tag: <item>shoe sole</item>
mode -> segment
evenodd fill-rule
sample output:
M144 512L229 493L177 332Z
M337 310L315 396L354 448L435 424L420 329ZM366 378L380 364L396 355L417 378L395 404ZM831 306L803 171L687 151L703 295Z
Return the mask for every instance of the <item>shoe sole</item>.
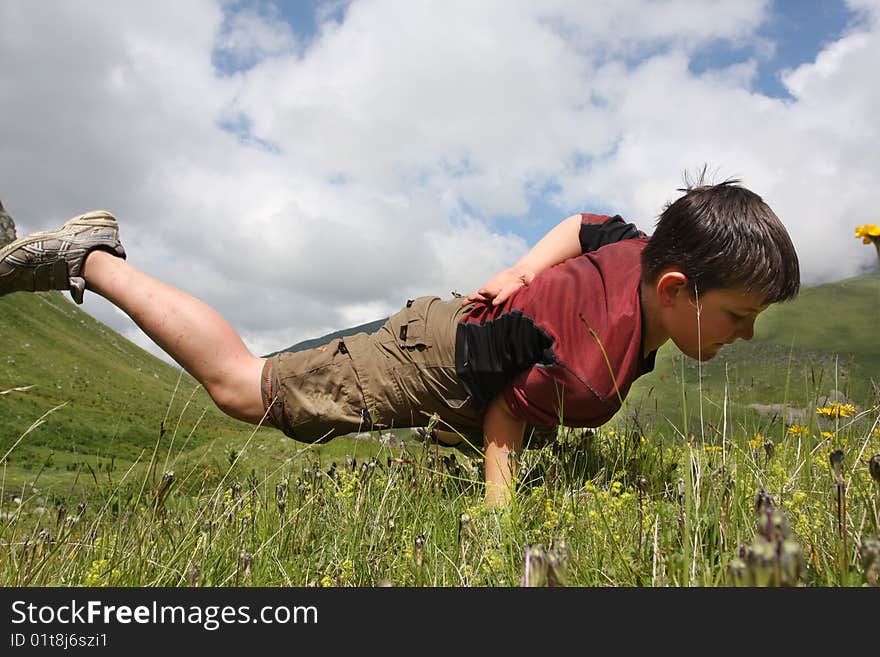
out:
M86 213L70 219L57 231L47 231L34 233L13 242L0 249L0 261L13 252L24 246L37 242L53 239L59 239L69 232L68 228L79 227L86 228L93 227L113 227L118 229L118 222L112 214L106 211L99 210Z

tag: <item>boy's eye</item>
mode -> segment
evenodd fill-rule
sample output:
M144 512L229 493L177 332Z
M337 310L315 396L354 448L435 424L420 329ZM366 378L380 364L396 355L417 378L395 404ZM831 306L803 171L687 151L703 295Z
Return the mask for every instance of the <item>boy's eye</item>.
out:
M731 311L727 312L730 316L732 318L736 321L740 321L746 318L748 316L746 315L741 315Z

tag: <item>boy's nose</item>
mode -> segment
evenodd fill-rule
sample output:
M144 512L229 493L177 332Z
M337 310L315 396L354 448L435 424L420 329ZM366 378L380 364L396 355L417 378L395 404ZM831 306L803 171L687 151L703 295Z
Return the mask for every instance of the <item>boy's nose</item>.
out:
M754 334L754 321L752 321L737 331L737 337L742 339L748 341L752 339Z

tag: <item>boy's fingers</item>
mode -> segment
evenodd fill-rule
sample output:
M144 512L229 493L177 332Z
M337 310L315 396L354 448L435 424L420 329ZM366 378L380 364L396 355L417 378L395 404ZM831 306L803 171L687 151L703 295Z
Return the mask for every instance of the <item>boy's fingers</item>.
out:
M487 302L492 297L488 297L478 291L469 295L462 300L462 306L466 305L470 303L483 302Z
M509 298L512 293L527 284L523 281L508 285L498 291L492 300L492 305L496 306L502 303Z
M516 289L527 283L525 279L527 276L530 281L533 276L529 277L526 275L520 277L516 282L501 285L493 288L484 286L469 295L462 300L462 305L466 305L469 303L481 302L486 303L491 301L495 305L502 302Z

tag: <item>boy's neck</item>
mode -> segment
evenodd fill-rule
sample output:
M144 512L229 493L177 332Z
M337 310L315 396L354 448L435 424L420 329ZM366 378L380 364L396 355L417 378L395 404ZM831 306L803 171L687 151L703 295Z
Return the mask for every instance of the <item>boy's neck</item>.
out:
M655 286L642 282L640 287L641 305L643 319L642 354L643 358L647 357L651 352L655 351L669 339L669 335L664 331L660 317L660 309Z

